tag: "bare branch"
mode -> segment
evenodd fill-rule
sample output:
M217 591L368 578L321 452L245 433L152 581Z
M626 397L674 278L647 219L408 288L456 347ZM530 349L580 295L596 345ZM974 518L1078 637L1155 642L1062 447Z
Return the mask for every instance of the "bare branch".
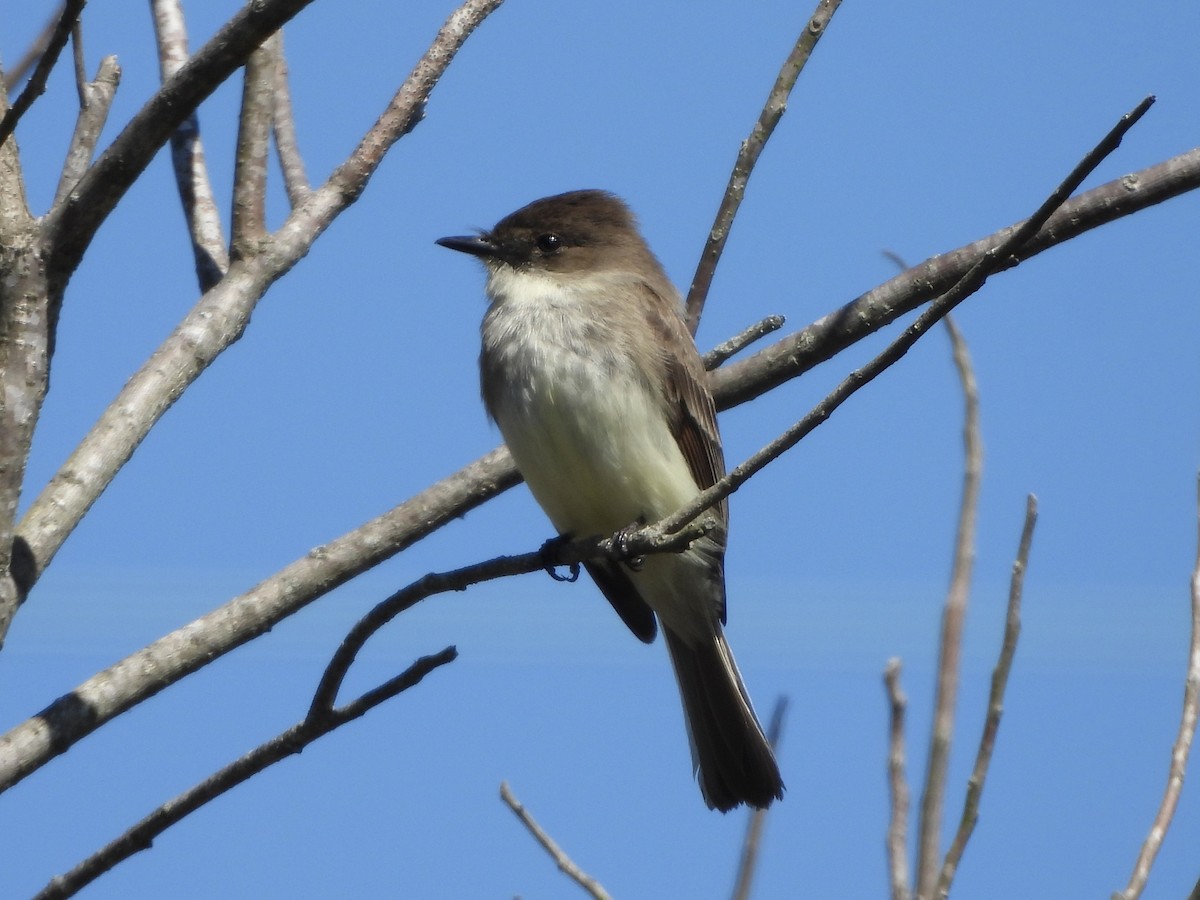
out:
M304 201L311 189L308 181L302 156L299 150L295 127L294 113L292 107L287 64L283 46L283 33L278 32L273 50L274 59L273 120L275 145L286 191L290 204L294 208Z
M95 232L173 132L186 121L199 104L243 64L251 52L313 0L258 0L246 4L150 98L81 180L62 205L52 212L45 223L49 273L55 293L59 296L78 265Z
M726 361L754 342L780 329L786 321L782 315L772 315L763 319L731 338L719 344L704 355L703 362L706 369L711 370L723 365Z
M946 856L938 882L936 896L943 900L947 897L960 860L978 819L979 805L987 775L1003 710L1004 697L1021 627L1020 612L1023 587L1037 514L1037 499L1032 493L1027 499L1026 513L1018 550L1012 569L1004 633L999 657L992 676L986 717L972 773L968 783L963 811L957 831Z
M791 91L833 15L842 0L818 0L817 6L779 72L765 104L747 139L743 141L686 299L686 313L690 330L695 335L714 274L745 191L751 173L786 108Z
M348 159L289 216L266 251L238 261L218 284L209 290L142 368L135 373L74 452L29 508L17 529L31 549L39 575L90 507L164 413L221 352L241 336L255 306L270 285L303 257L327 226L357 198L388 148L420 119L427 96L466 39L502 0L468 0L444 25L388 107ZM187 70L187 65L170 83L175 83Z
M45 90L50 73L57 61L87 0L66 0L58 19L32 74L21 93L0 118L0 145L4 144L15 129L20 119Z
M232 212L232 239L231 256L236 259L257 255L265 235L265 210L268 152L274 102L272 96L275 79L277 32L250 55L244 68L244 84L236 149Z
M220 656L270 630L273 625L357 575L401 551L429 533L516 483L508 451L497 450L452 476L432 486L382 516L329 543L316 548L245 593L95 675L27 721L0 737L0 793L27 776L111 719Z
M952 344L954 361L964 392L964 461L963 486L950 585L943 614L931 739L918 827L916 892L919 898L929 898L937 882L940 852L939 842L959 677L962 636L973 568L983 453L979 422L978 392L967 346L948 315L945 320Z
M1149 832L1140 851L1127 886L1118 896L1122 900L1137 900L1141 895L1149 876L1151 868L1172 821L1182 789L1191 747L1195 735L1200 707L1200 536L1198 536L1197 557L1191 580L1191 632L1188 663L1184 685L1184 699L1179 729L1172 750L1165 791ZM1200 897L1200 880L1191 895ZM1200 480L1198 480L1197 505L1200 510Z
M900 684L901 662L897 657L888 661L883 675L889 703L889 730L888 779L890 811L886 842L890 886L892 900L909 900L910 894L907 855L907 831L910 794L906 773L905 722L907 701Z
M334 705L343 680L361 647L386 623L429 596L508 575L525 574L544 569L550 563L577 565L583 561L601 556L618 561L649 552L677 552L687 546L684 541L629 537L624 534L603 540L591 539L568 543L552 542L541 550L513 557L502 557L444 573L430 573L380 602L350 630L323 673L305 719L164 805L66 874L52 880L37 898L58 898L70 896L124 859L151 846L152 840L195 810L287 756L300 753L307 745L419 682L428 672L457 658L457 652L452 646L433 656L421 658L405 672L368 691L341 708Z
M759 850L769 808L755 808L750 811L747 828L732 895L733 900L749 900L754 876L759 858ZM778 698L767 731L767 737L772 749L777 751L782 734L784 719L788 704L788 698L784 695Z
M736 361L714 373L712 384L721 409L753 399L832 358L842 350L947 291L986 253L992 251L1025 223L1017 223L965 246L931 258L866 293L840 309L743 360ZM1065 202L1028 243L999 260L999 272L1083 233L1200 187L1200 147L1100 186Z
M1008 233L1001 243L985 251L967 271L946 293L939 297L897 338L882 352L864 366L854 371L802 419L701 493L689 504L659 524L668 534L689 523L711 506L733 493L752 476L796 444L825 420L851 396L901 358L931 328L965 299L980 288L989 276L1004 268L1012 256L1039 231L1056 209L1102 160L1119 146L1122 136L1145 114L1154 98L1147 98L1121 120L1081 162L1042 204L1034 215Z
M10 91L22 81L44 55L51 40L55 34L64 12L66 6L66 2L61 2L51 14L43 29L13 66L3 73L3 86L6 91Z
M611 900L610 896L596 880L582 871L537 823L523 805L519 803L509 788L507 782L502 782L500 788L501 799L514 813L530 833L547 852L555 862L558 868L588 893L595 900Z
M117 838L64 875L56 877L36 896L37 900L59 900L73 895L125 859L151 847L153 840L186 816L279 761L301 752L313 742L334 730L360 717L379 704L418 684L430 672L457 659L455 647L448 647L439 653L418 659L406 670L341 709L325 710L321 716L311 716L256 748L187 791L168 801Z
M91 163L100 135L107 120L122 72L115 56L107 56L101 62L94 80L80 85L81 97L81 106L64 165L51 207L56 207L76 185Z
M462 591L471 585L510 576L533 573L557 566L571 566L576 572L580 563L601 557L618 562L656 553L680 552L717 524L710 520L697 527L674 535L665 535L652 524L633 532L623 531L608 537L594 536L573 541L551 540L538 551L512 556L499 557L441 573L429 573L381 601L352 627L331 659L314 693L310 716L333 707L343 682L359 651L378 630L415 604L431 596L452 591Z
M83 45L81 20L76 19L71 30L71 37L73 56L74 71L78 97L81 109L87 104L87 98L85 87L88 82L86 71L85 55Z
M221 220L209 177L197 113L193 110L169 136L176 182L191 240L198 282L202 292L209 291L228 270L229 260ZM189 59L186 26L180 0L152 0L151 4L158 50L161 80L165 85Z

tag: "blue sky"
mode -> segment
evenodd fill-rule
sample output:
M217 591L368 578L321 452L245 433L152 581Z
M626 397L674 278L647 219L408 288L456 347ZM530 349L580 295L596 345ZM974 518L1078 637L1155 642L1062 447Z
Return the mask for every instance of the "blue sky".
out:
M810 5L508 2L468 43L431 99L426 120L394 149L361 198L262 302L247 333L171 411L71 538L17 619L0 660L0 728L19 722L84 679L493 448L499 439L479 407L475 364L482 275L432 240L492 222L535 197L578 187L607 187L628 199L671 276L686 287L735 155ZM1123 887L1160 797L1179 713L1200 462L1200 254L1195 253L1200 197L1188 196L1101 229L995 278L957 314L977 366L986 452L977 567L967 632L948 817L956 818L982 715L1026 493L1039 495L1041 514L1026 586L1024 627L983 812L957 881L959 897L1098 897ZM746 817L708 812L691 780L680 714L664 651L634 641L593 588L531 576L432 601L400 618L368 647L348 687L370 687L422 654L456 643L462 657L422 685L209 806L93 886L86 896L568 896L572 889L497 799L502 778L585 870L619 897L726 896ZM1200 135L1193 4L1141 3L893 4L848 0L825 35L752 179L697 338L704 349L771 312L799 328L895 274L885 248L915 263L1025 217L1119 116L1150 92L1159 102L1088 186L1190 150ZM731 643L762 715L782 693L792 701L780 762L789 791L768 822L757 896L866 897L884 893L886 716L880 672L891 655L905 660L911 775L922 772L936 637L959 495L961 402L944 334L936 333L733 498L728 568ZM550 529L519 487L104 728L0 798L0 895L26 896L165 800L301 717L323 665L347 627L381 597L425 572L540 546ZM197 298L168 158L161 154L99 234L66 299L52 381L28 474L30 501L119 388ZM360 0L312 5L285 33L309 178L319 182L370 125L453 6L422 0L396 14ZM125 67L109 138L154 89L158 73L145 3L92 3L84 17L89 69L113 52ZM728 460L738 462L793 421L886 339L884 335L721 420ZM32 205L46 209L75 112L67 65L18 131ZM1200 802L1189 784L1145 896L1179 898L1196 883ZM238 84L226 85L200 111L217 196L228 195ZM42 24L42 9L8 4L0 54L12 61ZM213 1L187 10L195 47L237 6ZM276 183L272 221L287 209Z

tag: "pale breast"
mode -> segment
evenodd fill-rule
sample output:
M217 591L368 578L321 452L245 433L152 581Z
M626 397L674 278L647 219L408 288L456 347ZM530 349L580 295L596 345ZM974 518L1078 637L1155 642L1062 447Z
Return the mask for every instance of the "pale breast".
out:
M676 509L697 493L697 486L669 428L661 401L648 381L644 368L635 364L620 330L566 292L526 292L493 304L484 321L481 365L484 398L535 498L561 532L582 536L610 533L642 518L650 522Z

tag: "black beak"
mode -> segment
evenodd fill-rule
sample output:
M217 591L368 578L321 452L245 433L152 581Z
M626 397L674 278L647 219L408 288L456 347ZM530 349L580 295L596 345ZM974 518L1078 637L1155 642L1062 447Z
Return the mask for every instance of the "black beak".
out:
M478 257L486 258L492 256L496 253L496 247L486 235L467 235L465 236L451 236L437 239L435 243L444 247Z

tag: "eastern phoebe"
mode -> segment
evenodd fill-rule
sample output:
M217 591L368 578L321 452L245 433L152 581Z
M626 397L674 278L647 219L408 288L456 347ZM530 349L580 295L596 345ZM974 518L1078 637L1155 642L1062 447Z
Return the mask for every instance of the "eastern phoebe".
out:
M635 523L651 523L674 512L725 474L713 402L703 364L683 318L680 297L639 232L632 213L618 197L598 190L582 190L540 199L504 218L490 232L439 239L437 244L479 257L486 266L489 306L482 323L481 381L483 399L529 488L560 534L575 537L612 534ZM596 561L585 564L589 573L634 635L651 643L660 621L681 694L695 773L707 806L727 811L742 803L763 809L782 796L783 786L773 753L757 719L722 630L726 615L723 559L726 542L727 505L712 509L721 524L681 554L653 554L635 565Z

